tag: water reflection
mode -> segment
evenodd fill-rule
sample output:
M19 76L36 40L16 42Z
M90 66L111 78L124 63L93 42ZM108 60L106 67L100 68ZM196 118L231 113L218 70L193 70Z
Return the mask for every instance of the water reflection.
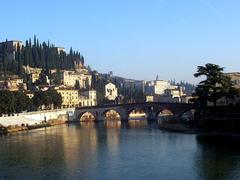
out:
M103 128L103 127L108 129L113 128L121 129L122 128L145 128L147 127L158 128L158 123L157 121L153 121L143 120L139 119L141 120L134 120L122 121L112 120L108 120L101 122L80 122L80 127L85 128L90 128L88 129L95 128Z
M158 128L158 122L154 121L149 121L145 119L145 120L140 119L136 119L134 120L122 121L118 121L112 120L104 121L104 127L109 128L107 129L112 128L118 128L116 129L125 128L148 128L146 127Z
M121 121L117 120L107 120L105 121L104 122L104 126L107 128L121 128L121 123L122 125Z
M88 128L92 129L90 128L96 128L98 124L99 123L97 123L93 121L86 121L84 122L80 122L80 127Z
M131 128L143 128L148 126L148 121L147 120L143 120L139 119L141 120L129 120L128 122L128 126Z
M58 126L5 136L0 137L0 179L72 179L121 179L125 178L130 179L239 179L240 171L240 148L236 145L236 141L226 144L221 141L221 143L215 143L207 141L194 135L186 134L171 133L158 129L158 123L140 120L123 122L113 121L107 121L104 123L83 123Z
M223 137L215 136L204 136L200 135L196 137L198 145L198 153L196 157L196 163L198 170L198 174L205 179L239 179L240 159L240 144L239 146L236 140L232 141L228 138L227 139Z
M58 171L63 171L64 173L64 169L61 165L61 167L56 166L59 164L65 164L64 154L63 150L64 148L62 136L56 136L56 128L49 128L48 130L44 129L38 130L34 130L35 133L29 133L27 132L10 135L1 138L0 155L0 179L2 175L14 180L17 176L20 179L29 175L33 172L37 176L44 178L47 178L49 174L49 171L45 171L45 169L43 168L50 169L53 167L59 167L58 170L53 169L51 172L53 178ZM64 129L61 129L61 134L63 133ZM51 139L51 141L48 140Z

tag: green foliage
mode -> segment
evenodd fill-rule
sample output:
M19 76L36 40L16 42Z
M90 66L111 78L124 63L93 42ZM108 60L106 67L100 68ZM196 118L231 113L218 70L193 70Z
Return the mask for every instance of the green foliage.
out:
M79 80L76 80L75 85L75 89L80 90L80 85Z
M129 103L136 102L134 103L143 102L145 101L145 96L142 89L137 88L133 85L129 86L131 87L120 86L118 87L119 91L120 94L123 95L124 99L123 100L124 103Z
M1 51L2 53L1 52L2 56L2 69L4 76L4 78L6 78L7 66L7 61L8 63L7 58L7 47L5 43L3 43ZM6 41L7 43L7 40Z
M14 112L14 96L12 92L8 91L0 91L0 115L3 114L10 114Z
M36 82L37 85L47 85L47 75L49 74L46 70L42 70L40 74L39 73L39 78Z
M198 66L197 71L194 75L196 77L204 76L207 78L206 79L200 82L196 89L195 94L198 98L199 102L202 106L206 106L207 101L213 102L216 107L216 101L220 98L224 96L227 96L232 95L236 92L234 88L233 87L230 77L227 76L223 74L223 68L218 65L208 63L204 66Z
M70 53L66 53L63 51L58 52L58 51L57 47L52 44L44 42L41 45L35 35L34 38L34 42L30 39L25 41L25 46L20 47L19 43L15 54L15 60L13 59L7 59L7 43L3 43L2 47L0 50L0 54L2 54L2 57L0 57L1 62L0 63L0 71L4 73L5 77L7 72L7 71L14 72L12 73L19 75L21 77L23 76L22 71L22 65L38 68L42 68L46 70L47 71L50 69L57 69L59 68L63 70L74 70L74 66L75 62L80 62L84 65L84 57L77 51L73 51L72 47L69 52Z
M53 83L56 85L61 85L61 75L60 68L57 68L57 72L54 74L53 79Z
M3 90L5 91L0 91L0 115L2 114L6 114L19 113L26 110L30 110L32 106L32 104L31 99L22 92L20 91L14 92Z
M29 110L31 108L32 102L30 98L24 93L20 91L15 91L17 92L13 92L15 101L14 100L15 109L14 107L15 111L15 112L19 113L25 110Z
M86 78L85 84L85 88L84 89L88 91L89 89L90 91L90 84L89 86L90 83L88 78Z
M33 100L33 104L37 109L43 105L44 105L46 109L51 109L53 105L54 108L60 108L62 104L62 98L60 94L55 90L49 90L47 91L36 91L34 94Z

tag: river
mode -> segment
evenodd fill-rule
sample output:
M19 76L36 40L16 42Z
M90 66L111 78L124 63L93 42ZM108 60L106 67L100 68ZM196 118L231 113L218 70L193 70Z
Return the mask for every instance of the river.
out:
M159 129L157 124L144 121L136 121L128 123L115 123L109 122L108 124L100 123L62 125L2 136L0 136L0 179L110 179L114 180L123 179L190 179L240 179L240 148L234 144L212 143L201 141L193 134L183 134L164 131Z

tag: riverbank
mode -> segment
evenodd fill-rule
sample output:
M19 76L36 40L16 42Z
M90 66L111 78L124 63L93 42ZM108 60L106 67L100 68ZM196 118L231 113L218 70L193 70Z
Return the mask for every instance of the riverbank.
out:
M15 114L8 116L4 116L0 117L0 134L14 133L14 132L31 130L32 129L42 128L66 123L67 121L71 121L74 117L74 109L72 108L68 108L66 109L57 109L51 110L39 111L23 113ZM71 111L72 116L68 115Z
M27 126L23 125L22 126L16 125L12 126L12 125L5 127L1 126L0 129L0 135L3 135L11 133L15 133L21 131L27 131L35 129L44 128L53 126L67 123L67 120L61 119L57 119L59 120L50 120L47 122L43 122L39 124L25 125Z
M189 134L196 134L198 139L201 141L207 142L210 143L231 143L236 142L240 140L240 133L238 132L230 132L218 130L209 130L198 128L194 128L188 127L185 125L181 123L169 123L163 122L165 123L159 124L159 128L166 131L173 132Z

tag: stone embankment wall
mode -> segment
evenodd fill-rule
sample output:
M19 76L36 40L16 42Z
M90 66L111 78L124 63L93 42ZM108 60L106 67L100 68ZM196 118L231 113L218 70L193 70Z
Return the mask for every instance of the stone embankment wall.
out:
M0 117L0 126L6 127L11 126L33 125L55 120L59 120L64 121L70 120L74 118L74 113L75 109L73 108L69 108L67 109L60 109L52 110L40 111L23 113L15 114L12 116L10 116Z

